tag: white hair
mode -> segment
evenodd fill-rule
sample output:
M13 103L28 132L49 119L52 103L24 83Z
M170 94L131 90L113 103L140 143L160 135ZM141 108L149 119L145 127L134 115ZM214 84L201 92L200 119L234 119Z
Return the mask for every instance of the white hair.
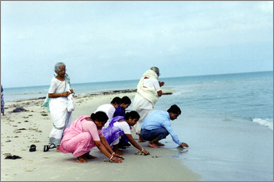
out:
M158 67L151 67L150 69L154 71L158 76L160 76L160 72Z
M62 62L57 62L55 65L55 70L56 74L60 69L60 66L65 65L63 66L67 66Z

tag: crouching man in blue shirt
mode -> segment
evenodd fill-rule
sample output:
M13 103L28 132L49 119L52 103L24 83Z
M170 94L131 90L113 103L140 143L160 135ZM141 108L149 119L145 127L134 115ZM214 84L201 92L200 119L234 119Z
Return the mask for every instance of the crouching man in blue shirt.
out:
M188 147L188 144L184 143L180 141L177 135L173 130L171 126L170 120L175 120L181 113L181 112L180 108L176 105L172 105L167 111L155 110L150 113L143 121L141 125L141 132L140 134L143 139L149 142L148 146L152 147L153 148L159 148L159 146L163 146L165 145L161 143L158 141L165 138L170 134L174 142L179 145L183 147Z

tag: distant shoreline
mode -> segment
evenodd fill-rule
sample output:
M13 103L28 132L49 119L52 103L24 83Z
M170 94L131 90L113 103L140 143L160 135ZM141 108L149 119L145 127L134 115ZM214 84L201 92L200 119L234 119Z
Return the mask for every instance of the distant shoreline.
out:
M82 97L84 98L89 97L104 95L111 95L127 93L136 93L137 91L137 89L123 89L121 90L115 90L103 91L92 93L87 93L75 94L74 96L75 98ZM5 101L8 102L18 102L34 100L39 100L44 99L47 97L45 96L43 97L32 98L26 99L21 99L13 101ZM174 90L173 91L171 87L165 87L167 88L162 88L163 92L163 95L170 95L172 94Z
M89 93L75 94L74 96L75 98L82 97L84 98L89 97L104 95L110 95L126 93L132 93L137 92L137 89L125 89L123 90L118 90L102 91L93 93ZM7 103L10 102L18 102L34 100L41 100L46 98L46 96L42 97L33 98L25 99L21 99L13 101L6 101Z

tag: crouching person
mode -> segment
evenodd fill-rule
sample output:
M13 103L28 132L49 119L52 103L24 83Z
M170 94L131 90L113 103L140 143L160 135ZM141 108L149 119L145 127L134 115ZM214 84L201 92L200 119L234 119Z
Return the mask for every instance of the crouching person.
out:
M107 115L103 112L99 111L100 112L93 113L89 116L82 116L72 123L69 128L64 131L64 135L61 142L60 148L61 152L66 153L71 153L77 157L76 162L83 163L87 163L86 159L90 159L97 158L89 154L90 150L95 146L105 155L111 160L121 164L122 160L119 158L124 158L119 155L114 153L113 151L104 137L102 133L102 128L108 119Z
M113 147L114 152L120 154L120 155L124 155L122 151L118 149L118 144L122 137L126 139L125 143L126 142L130 142L134 147L138 149L142 152L147 155L150 154L150 153L141 147L133 138L131 134L130 127L135 125L141 116L135 111L132 111L127 113L126 112L125 116L118 116L114 117L107 128L103 128L103 134L110 145L110 146L114 146Z
M179 145L183 147L187 147L189 146L185 143L181 142L177 135L173 130L171 126L170 120L175 120L181 113L181 112L180 108L176 105L172 105L167 111L155 110L150 113L143 121L141 127L141 131L140 135L144 140L149 141L148 146L152 147L153 148L160 148L158 147L163 146L165 145L159 142L160 140L165 138L170 134L174 142Z

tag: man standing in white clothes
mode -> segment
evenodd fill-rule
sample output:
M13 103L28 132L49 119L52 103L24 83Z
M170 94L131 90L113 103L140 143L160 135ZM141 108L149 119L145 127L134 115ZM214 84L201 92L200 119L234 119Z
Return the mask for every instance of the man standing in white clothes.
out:
M139 143L145 141L141 138L140 134L141 128L141 124L144 119L154 108L154 107L160 96L161 98L162 92L161 88L164 84L164 82L158 81L158 76L159 78L160 74L159 68L155 67L152 67L144 73L137 86L137 92L133 101L132 110L134 110L138 112L140 116L140 118L137 123L137 124L133 126L134 129L137 135L139 135Z

